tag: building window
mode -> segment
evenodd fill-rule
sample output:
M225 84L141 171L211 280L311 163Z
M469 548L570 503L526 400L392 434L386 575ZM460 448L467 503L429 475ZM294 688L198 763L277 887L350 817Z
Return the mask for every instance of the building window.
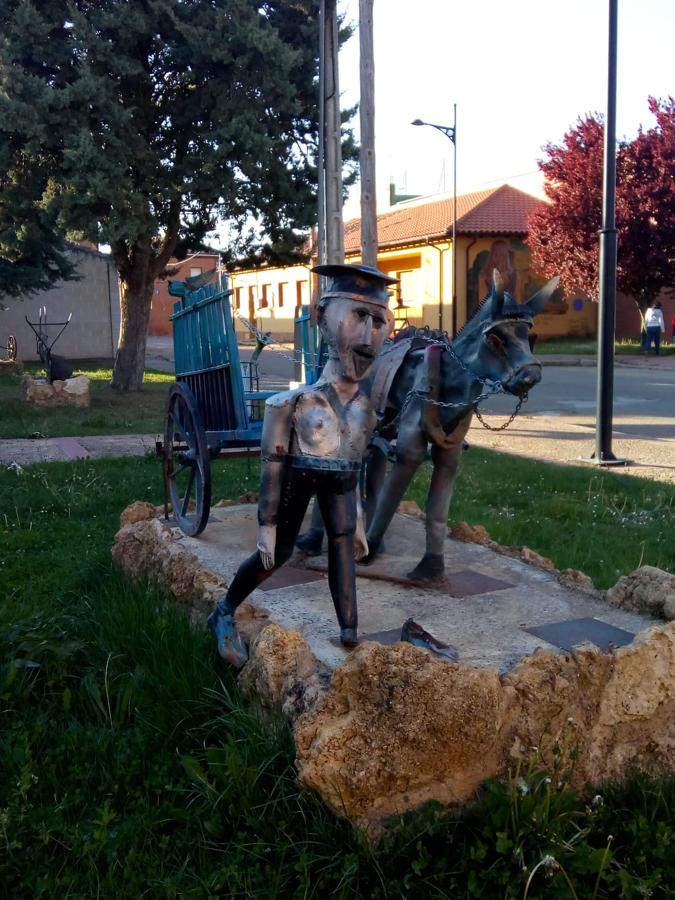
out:
M403 270L395 273L395 277L399 278L399 282L395 287L394 295L397 307L414 305L416 285L416 272L413 270Z
M235 306L237 310L241 310L241 305L242 289L241 287L235 287Z
M309 285L307 280L306 280L296 282L296 301L298 306L309 303Z
M202 268L198 266L195 266L190 268L190 277L195 277L201 274L202 274Z
M268 308L272 307L273 303L272 296L272 288L271 284L263 284L262 287L261 308Z
M288 283L278 283L278 304L279 308L283 307L286 295L287 295Z

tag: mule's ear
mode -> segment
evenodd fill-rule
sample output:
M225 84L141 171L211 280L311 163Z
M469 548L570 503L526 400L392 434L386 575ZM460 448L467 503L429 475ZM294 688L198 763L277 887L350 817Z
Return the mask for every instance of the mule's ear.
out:
M491 307L490 311L492 320L496 320L501 318L504 302L504 283L501 275L498 269L493 268L493 285L491 295Z
M550 300L558 285L560 280L560 276L555 276L534 295L522 305L529 310L533 316L539 314Z

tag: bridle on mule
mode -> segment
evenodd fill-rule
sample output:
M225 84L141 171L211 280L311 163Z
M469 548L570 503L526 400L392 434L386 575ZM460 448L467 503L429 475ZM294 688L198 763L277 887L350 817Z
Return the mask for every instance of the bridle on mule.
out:
M466 406L471 406L478 420L485 429L493 431L502 431L509 427L520 412L523 405L528 399L528 391L520 396L513 412L505 422L498 426L492 426L485 421L479 409L479 404L490 397L500 393L510 393L504 387L503 380L494 381L480 375L472 370L456 352L450 343L436 343L425 350L425 357L427 364L431 363L435 367L440 366L440 355L437 351L433 353L428 352L437 347L448 352L453 359L472 380L488 386L488 390L484 391L470 404L440 401L425 392L424 397L425 402L435 406L448 408L452 407L459 408ZM520 370L516 370L509 373L509 378L514 376ZM421 396L424 392L419 391L410 393L415 393Z

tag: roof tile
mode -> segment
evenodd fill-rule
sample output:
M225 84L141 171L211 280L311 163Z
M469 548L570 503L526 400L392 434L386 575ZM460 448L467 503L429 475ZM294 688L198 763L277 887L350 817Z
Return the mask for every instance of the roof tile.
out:
M540 207L545 201L517 189L507 183L497 188L457 196L457 215L456 230L458 234L526 234L528 230L528 218L531 212ZM380 247L442 237L451 233L453 216L453 201L451 197L430 201L409 201L378 215L378 241ZM352 219L345 224L345 249L348 253L360 250L360 219Z

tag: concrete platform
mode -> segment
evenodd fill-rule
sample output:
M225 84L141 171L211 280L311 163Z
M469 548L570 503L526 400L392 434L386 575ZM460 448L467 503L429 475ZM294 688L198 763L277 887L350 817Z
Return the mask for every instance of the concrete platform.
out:
M406 581L406 575L420 559L424 545L424 524L417 519L397 514L386 537L387 551L370 567L358 567L359 639L391 644L398 640L403 623L409 616L440 640L457 648L460 663L481 667L494 667L505 671L538 648L559 650L586 638L604 649L630 642L631 636L657 622L648 617L616 609L591 594L563 586L554 574L479 545L446 539L445 549L446 583L425 589ZM327 583L325 556L308 559L299 554L250 597L255 605L269 610L272 620L284 627L300 629L315 656L332 669L342 664L348 655L335 641L338 629ZM255 548L257 527L255 505L244 505L212 510L208 526L200 538L182 538L183 545L197 556L201 564L230 582L240 564ZM527 630L562 623L561 628L545 631L547 640ZM603 629L603 624L622 631Z

